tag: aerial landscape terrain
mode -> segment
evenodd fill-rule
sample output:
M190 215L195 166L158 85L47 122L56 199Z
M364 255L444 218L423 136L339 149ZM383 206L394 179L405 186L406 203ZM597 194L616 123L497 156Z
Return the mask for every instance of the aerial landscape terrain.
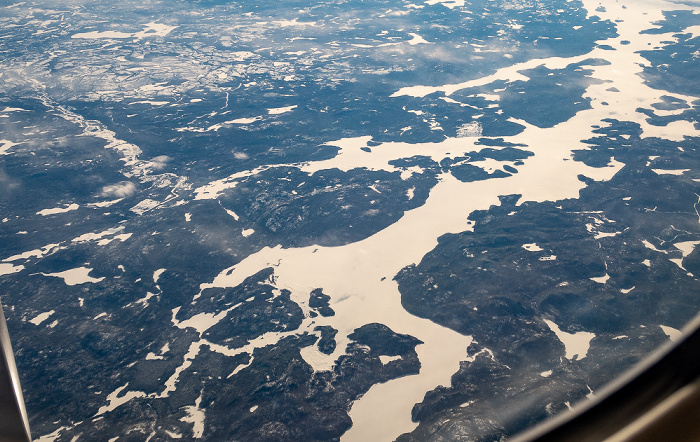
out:
M700 3L696 0L336 0L332 1L154 0L33 0L0 3L0 300L6 316L34 441L211 441L492 441L515 435L590 398L653 351L681 337L684 326L700 312L700 84Z

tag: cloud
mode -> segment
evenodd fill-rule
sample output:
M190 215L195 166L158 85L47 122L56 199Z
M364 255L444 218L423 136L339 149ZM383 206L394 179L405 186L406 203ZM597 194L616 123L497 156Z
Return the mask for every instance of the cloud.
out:
M137 190L135 184L129 181L123 181L112 185L104 186L102 190L102 196L114 197L121 198L130 196L134 194Z
M170 157L166 155L163 155L152 158L149 163L150 168L154 171L158 171L163 169L166 165L167 162L170 161Z
M19 187L19 181L9 176L5 171L4 167L0 167L0 189L4 192L15 189L15 188Z

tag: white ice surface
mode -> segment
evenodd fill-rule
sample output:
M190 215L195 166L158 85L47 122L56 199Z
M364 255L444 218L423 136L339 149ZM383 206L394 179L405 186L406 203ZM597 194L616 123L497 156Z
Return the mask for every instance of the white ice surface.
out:
M38 326L39 325L46 320L54 313L55 313L55 310L50 310L52 311L44 312L29 320L29 322L33 324Z
M239 172L222 179L214 181L199 187L194 190L195 194L195 200L208 199L215 199L225 190L236 187L238 181L257 174L265 170L269 169L269 165L255 169Z
M66 426L62 426L57 429L51 433L43 435L35 440L35 442L53 442L57 440L60 436L63 431L68 430L72 427Z
M202 399L202 394L196 399L194 406L186 406L185 408L186 416L181 418L180 421L194 424L193 425L193 436L195 439L199 439L203 437L204 429L205 414L205 410L200 407Z
M95 283L103 280L105 277L96 278L90 277L89 273L94 269L85 267L77 267L79 268L70 269L62 272L52 273L40 273L45 276L62 278L64 280L65 284L71 286L86 283Z
M129 105L142 104L148 104L154 106L161 106L166 105L171 103L168 101L160 101L144 100L140 100L142 101L137 101L129 103Z
M679 330L668 326L662 325L660 325L660 327L663 331L669 338L670 340L675 342L681 339L682 337L682 332Z
M250 124L260 120L262 120L263 116L256 116L254 117L246 117L225 121L211 125L205 129L202 128L192 127L179 128L178 131L203 132L217 131L223 128L228 127L232 125L241 125Z
M591 280L597 283L604 284L610 279L610 277L607 273L603 276L599 277L594 277L588 278Z
M95 416L99 416L105 413L113 410L122 405L135 398L146 397L146 393L139 391L128 391L121 396L119 396L121 392L125 390L128 385L128 383L118 388L107 396L107 400L108 404L100 408Z
M269 115L277 115L282 114L293 111L293 110L299 106L296 105L291 105L293 106L289 106L277 108L273 108L267 109Z
M590 345L590 341L595 337L595 333L585 332L578 332L573 334L564 332L560 329L558 325L551 321L545 319L544 321L548 326L556 335L559 340L565 345L565 357L570 360L580 360L586 357Z
M686 241L682 242L674 243L674 247L681 251L683 257L679 258L669 258L669 260L677 265L680 269L687 270L683 266L683 261L687 256L691 254L697 245L700 244L700 241Z
M647 248L654 251L665 254L667 254L667 252L663 250L661 250L655 247L652 243L647 240L642 240L643 245Z
M622 233L623 232L616 231L618 232L596 232L595 236L594 234L594 239L599 239L611 237L614 237Z
M78 204L73 203L65 207L61 207L39 210L41 211L35 213L38 215L46 216L51 215L58 214L76 210L80 207Z
M153 273L153 279L154 283L158 283L160 277L166 269L164 268L160 268Z
M233 306L225 310L215 314L202 312L182 321L177 321L176 316L180 309L180 307L173 309L171 322L177 327L182 329L189 328L194 328L200 335L205 331L222 320L223 318L227 316L229 312L239 307L242 303L238 303Z
M225 209L226 213L237 221L239 220L239 216L233 211L228 209Z
M673 244L675 248L676 248L681 251L684 258L690 255L698 244L700 244L700 241L684 241L682 242L678 242Z
M258 116L254 117L240 118L221 123L224 124L249 124L258 121L263 118L261 116Z
M144 308L148 307L150 304L149 305L149 300L153 298L158 298L158 294L148 291L144 297L126 305L125 308L127 307L131 307L135 305L140 305Z
M77 237L72 240L72 242L77 243L85 243L85 242L101 240L109 236L113 236L120 232L124 230L124 226L119 226L117 227L111 228L101 232L93 232L84 234Z
M659 175L681 175L685 172L690 171L690 169L652 169L652 171Z
M19 272L24 269L24 265L15 265L8 263L0 263L0 276L2 275L6 275Z
M327 371L332 370L335 363L334 359L329 358L326 354L320 352L315 344L307 347L302 348L300 351L302 357L307 363L313 367L314 371Z

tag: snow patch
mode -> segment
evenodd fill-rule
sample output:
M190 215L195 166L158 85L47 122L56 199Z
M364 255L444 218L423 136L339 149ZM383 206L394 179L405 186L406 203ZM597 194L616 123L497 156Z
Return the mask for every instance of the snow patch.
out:
M401 356L397 355L394 356L380 355L379 358L382 364L385 365L392 361L399 360L401 359Z

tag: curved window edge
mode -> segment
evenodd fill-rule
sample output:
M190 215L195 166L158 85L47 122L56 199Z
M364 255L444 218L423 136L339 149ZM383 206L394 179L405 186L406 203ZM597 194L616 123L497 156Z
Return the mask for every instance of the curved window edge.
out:
M595 398L580 402L571 410L515 436L511 440L515 442L536 442L573 441L580 442L619 441L700 440L700 426L697 419L697 412L700 408L700 314L683 327L683 337L677 342L671 342L658 349L637 365L597 393Z

